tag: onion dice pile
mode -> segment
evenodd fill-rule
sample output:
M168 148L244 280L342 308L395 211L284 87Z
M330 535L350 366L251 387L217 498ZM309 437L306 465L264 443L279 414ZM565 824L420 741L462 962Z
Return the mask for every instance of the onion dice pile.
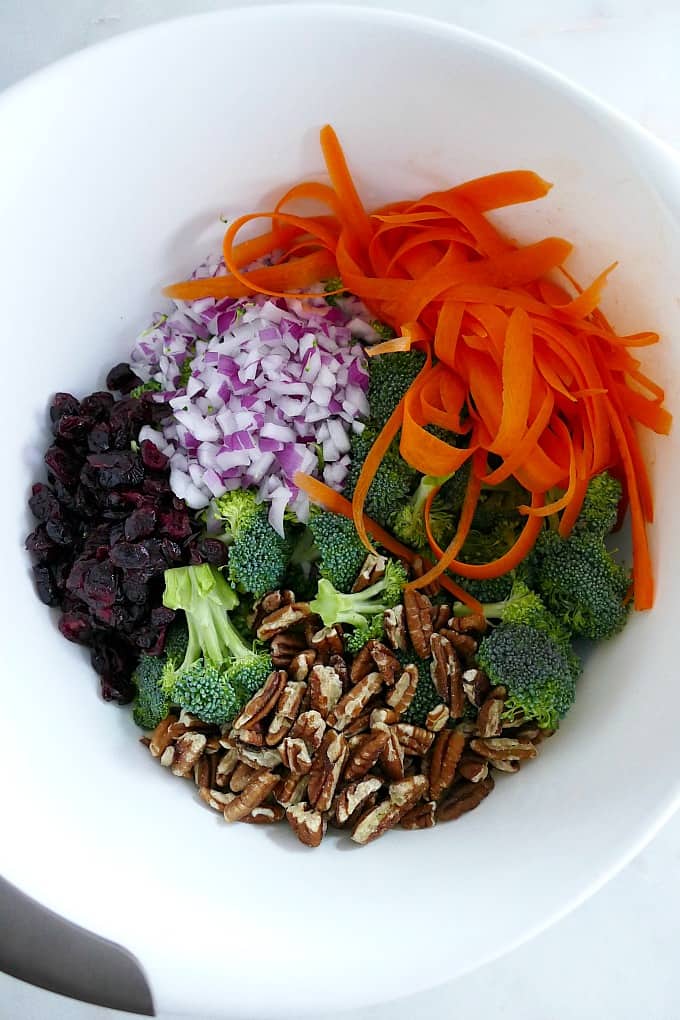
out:
M158 430L144 428L139 440L149 439L170 459L172 491L196 510L230 489L257 487L260 500L270 503L269 520L282 535L285 510L292 511L301 522L307 519L308 499L292 482L296 471L318 475L329 485L341 491L349 465L350 431L362 431L361 419L368 414L366 361L360 340L376 341L365 307L353 299L344 299L332 308L322 299L311 301L272 299L259 295L253 298L177 302L171 314L162 316L138 338L130 360L133 370L144 381L154 380L161 385L156 399L166 401L173 412ZM200 272L201 276L221 272L220 266ZM192 372L187 378L187 358Z

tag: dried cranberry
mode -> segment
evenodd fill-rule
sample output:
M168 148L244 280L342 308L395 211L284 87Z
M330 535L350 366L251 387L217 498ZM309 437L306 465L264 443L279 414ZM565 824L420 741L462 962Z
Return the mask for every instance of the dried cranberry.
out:
M80 407L80 413L85 416L89 417L96 421L104 420L108 415L114 403L114 398L109 392L103 391L97 391L84 398L81 402Z
M132 643L141 651L154 655L159 654L163 650L165 638L165 628L150 627L141 628L134 632L131 636Z
M134 698L136 691L135 686L125 677L112 674L106 674L101 676L101 692L103 700L108 701L115 701L121 705L127 704Z
M50 569L47 565L41 564L37 564L32 567L37 592L38 596L43 603L49 606L54 606L59 604L59 592Z
M124 597L131 603L145 606L149 596L149 589L148 585L144 579L138 576L134 576L128 574L123 578L122 585L122 592Z
M88 450L96 453L108 450L110 446L111 437L109 425L103 422L93 424L90 430L87 439Z
M80 471L80 461L58 446L51 446L45 453L44 460L50 472L68 489L74 489L78 482Z
M141 538L147 537L155 531L157 516L155 510L149 507L142 507L135 510L126 518L124 528L125 536L128 541L134 542Z
M57 548L47 535L44 524L41 524L32 532L27 537L25 543L25 548L41 562L54 557L58 552Z
M168 458L158 450L154 443L149 440L143 440L141 444L141 455L144 466L150 470L161 471L165 469L169 462Z
M70 546L74 544L75 540L75 536L72 529L69 524L58 518L47 521L45 526L48 537L56 544L62 546Z
M64 486L56 477L53 481L53 490L61 506L63 511L74 511L76 507L75 495Z
M75 643L87 644L92 636L92 628L88 617L85 613L69 612L62 615L59 620L58 627L62 635L69 640Z
M217 566L221 566L227 563L228 557L228 550L226 545L218 539L212 538L203 538L196 543L198 552L202 562L206 562Z
M143 480L144 474L144 467L138 455L132 450L125 451L111 451L88 454L87 463L90 468L96 469L96 480L98 485L106 489L117 488L123 486L135 486Z
M117 593L117 575L108 562L104 561L95 563L85 574L82 587L82 596L88 603L98 609L114 605Z
M46 521L57 518L61 516L61 507L59 501L51 488L43 483L38 483L33 485L32 490L32 494L28 502L29 507L34 517L40 521Z
M142 543L119 542L112 547L110 553L111 562L116 566L126 570L131 569L136 570L143 569L150 565L150 554L146 545Z
M157 628L165 627L175 619L175 612L172 610L164 606L157 606L152 609L150 616L152 626L159 627Z
M132 370L128 363L122 362L111 368L106 378L106 385L109 390L127 394L142 382L142 381Z
M158 498L171 495L171 491L168 477L150 477L146 476L142 485L142 490L144 494L152 498Z
M192 531L191 522L189 515L186 509L169 511L165 513L161 513L159 517L160 531L172 539L180 541L190 536Z
M55 394L50 407L50 417L52 422L58 422L62 415L75 415L79 413L80 407L80 403L72 394L60 392Z
M178 563L183 559L184 553L182 547L176 542L168 538L163 538L161 544L161 549L164 559L169 563Z
M56 436L65 443L74 444L79 444L84 442L87 437L90 426L90 421L81 415L63 415L59 420L55 427L54 431Z

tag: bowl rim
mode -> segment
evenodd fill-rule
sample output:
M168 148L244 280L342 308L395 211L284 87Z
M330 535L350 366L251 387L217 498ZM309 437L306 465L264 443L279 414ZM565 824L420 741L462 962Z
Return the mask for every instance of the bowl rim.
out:
M165 32L174 35L183 25L200 21L221 23L242 19L255 21L270 17L294 20L303 17L331 17L357 22L365 21L407 27L436 34L439 38L457 40L467 47L476 47L485 55L516 64L521 71L559 87L569 100L600 116L637 147L641 147L660 171L666 170L677 176L674 205L680 210L680 152L643 126L561 72L509 45L435 16L355 4L313 2L259 3L239 3L220 9L177 16L128 30L70 53L21 78L0 92L0 126L5 115L15 104L24 102L32 92L49 88L50 83L95 60L101 51L125 50L132 39L161 36ZM505 955L549 928L577 908L613 878L652 841L661 829L680 808L680 784L660 799L651 816L610 861L578 892L536 924L529 926L501 948L482 953L460 973L467 973ZM10 872L4 877L30 898L32 889ZM69 923L79 925L79 919L62 912L60 907L59 916ZM437 986L428 981L415 989L412 994ZM104 924L103 932L89 932L97 938L107 938ZM50 901L43 901L44 908L55 910ZM451 978L444 978L439 984L446 984ZM139 960L143 971L145 961Z

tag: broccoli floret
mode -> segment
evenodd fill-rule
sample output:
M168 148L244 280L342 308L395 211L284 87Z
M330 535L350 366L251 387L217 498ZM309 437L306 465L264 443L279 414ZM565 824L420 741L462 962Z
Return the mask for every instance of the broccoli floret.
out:
M419 351L414 350L406 352L400 352L378 355L369 359L369 385L368 398L370 410L370 424L378 429L382 428L422 368L425 362L425 355Z
M396 332L391 326L375 318L370 324L375 333L380 337L382 341L387 341L396 337Z
M345 650L351 654L357 654L369 640L375 639L382 640L384 633L384 614L376 614L370 621L367 626L355 628L352 632L345 635L344 642Z
M514 582L514 574L511 572L496 578L482 579L467 578L460 575L452 575L452 580L478 601L484 603L493 603L500 602L509 597Z
M358 628L364 628L370 625L372 618L397 604L401 598L402 590L407 580L406 572L399 561L388 560L384 576L369 587L359 592L347 594L339 591L325 578L320 579L316 598L309 604L312 611L320 616L325 626L331 626L337 623L346 623Z
M532 571L536 587L546 604L572 634L596 641L611 637L622 629L628 617L630 606L626 599L631 582L629 570L614 560L600 536L585 531L572 533L566 540L553 531L545 531L539 538L532 561Z
M171 706L171 700L162 687L161 681L165 660L164 656L143 655L140 660L132 676L132 680L138 689L132 705L133 717L136 724L146 730L153 730L169 713Z
M427 544L427 538L424 513L427 500L433 490L441 486L448 476L444 477L426 475L421 477L418 487L409 501L403 504L394 517L392 524L392 529L397 537L407 545L417 550L425 548ZM449 525L450 515L440 504L435 507L434 500L430 515L431 526L435 539Z
M207 563L195 566L172 568L165 572L164 606L185 612L188 631L188 641L183 660L179 663L169 658L165 664L161 681L163 688L172 701L209 723L228 723L246 701L262 684L273 667L269 655L256 653L245 644L229 616L229 611L235 609L240 600L219 571Z
M324 290L327 295L325 299L328 305L334 307L338 304L338 300L348 295L346 290L340 290L343 286L343 280L339 277L330 278L324 281ZM338 293L332 293L334 291L341 291Z
M130 391L130 397L135 398L140 398L145 392L159 392L163 390L163 386L158 380L151 379L146 382L139 385Z
M171 658L177 663L181 662L185 656L189 639L188 627L184 615L180 614L172 621L167 630L164 648L164 654L166 658Z
M408 708L401 717L401 721L407 722L416 725L423 726L428 713L443 701L437 691L431 676L429 662L420 659L414 655L410 656L397 651L397 657L404 667L410 664L415 665L418 671L418 681L414 696Z
M390 447L377 470L368 492L364 508L367 515L372 518L384 527L390 527L392 520L410 497L417 484L419 475L400 455L396 440ZM344 487L344 494L351 499L362 467L379 431L368 425L363 431L352 435L350 449L350 465Z
M228 568L230 581L241 591L249 593L257 598L281 586L290 554L290 543L286 538L282 538L269 523L267 505L257 503L255 493L249 490L236 490L227 493L213 502L215 515L226 522L225 532L230 543Z
M543 728L555 728L574 702L575 686L578 675L577 660L547 631L525 623L509 622L496 627L481 640L476 660L494 685L504 685L508 691L503 717L510 720L522 717L535 720Z
M360 539L352 521L339 515L322 510L311 510L308 527L314 539L314 544L318 558L318 568L320 576L329 580L334 587L343 592L350 592L365 560L367 552Z
M607 472L603 472L590 480L580 515L576 522L575 529L579 531L583 530L603 538L612 531L617 521L619 504L622 496L622 487L619 481Z

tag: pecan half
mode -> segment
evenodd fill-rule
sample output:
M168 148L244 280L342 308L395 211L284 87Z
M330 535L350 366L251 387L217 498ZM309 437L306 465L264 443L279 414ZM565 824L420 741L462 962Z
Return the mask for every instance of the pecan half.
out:
M407 723L397 723L394 728L397 734L399 740L406 754L422 757L427 754L431 747L436 736L422 727Z
M271 769L278 767L281 763L281 754L277 748L255 748L242 745L238 745L237 750L239 760L249 765L260 768Z
M301 651L305 649L306 643L304 635L288 631L275 635L271 641L270 648L272 663L276 669L288 669L292 661Z
M429 795L431 800L439 800L453 782L458 764L465 746L465 739L461 734L451 730L439 732L434 742L430 764L429 781Z
M235 793L239 793L245 788L256 773L260 770L256 767L251 766L244 763L240 762L233 771L229 783L230 790Z
M387 559L380 555L370 552L367 556L352 588L352 592L359 592L366 589L383 578L386 570Z
M458 767L458 774L467 781L475 783L484 780L488 775L489 765L487 761L473 754L464 754L461 758Z
M202 722L198 717L193 715L185 710L181 710L178 720L171 725L168 729L168 734L172 740L176 740L186 732L191 731L209 732L213 727L210 725Z
M149 739L149 749L152 756L157 757L161 757L166 749L172 742L172 738L169 734L170 729L178 720L177 716L170 714L161 721L152 732Z
M403 604L399 604L393 608L388 610L384 614L384 626L387 643L396 651L401 651L405 653L408 647L408 637Z
M397 677L401 675L402 671L402 667L396 656L381 642L374 639L371 643L371 655L376 668L383 678L384 683L388 686L393 686Z
M312 765L312 758L306 743L302 738L286 736L280 746L281 759L285 767L289 769L295 775L308 773L311 769Z
M322 717L326 718L331 710L335 707L342 695L342 682L335 669L329 665L316 664L312 669L309 677L310 705L311 709L319 712Z
M437 810L437 821L443 821L454 820L477 807L494 788L494 779L489 776L483 780L477 783L464 782L457 785L450 794L439 806Z
M354 657L350 670L350 678L352 683L356 683L375 670L375 664L371 652L372 641L368 641Z
M432 626L431 603L428 597L416 589L406 588L403 595L403 600L407 629L412 643L417 655L424 659L430 658L430 639L433 633Z
M347 663L341 655L334 654L329 657L329 666L335 670L341 682L343 694L348 689L351 684L349 668Z
M520 770L520 760L509 760L495 759L489 762L489 763L495 770L507 773L514 774Z
M289 807L286 811L286 818L292 830L303 845L310 847L319 847L326 830L326 820L319 811L313 808L307 803L303 801Z
M312 754L318 749L321 744L326 728L326 723L318 711L310 709L300 714L291 732L291 737L301 739Z
M194 781L196 786L200 788L210 788L215 785L216 765L216 760L214 756L208 756L204 754L194 765Z
M490 683L488 677L479 669L473 668L463 672L463 689L467 698L473 706L479 708L483 703L489 691Z
M258 721L246 726L234 730L237 739L240 743L260 748L265 746L265 733L263 723Z
M388 738L380 756L379 762L383 772L388 779L393 782L402 780L405 776L404 759L404 750L400 742L398 734L394 726L386 726Z
M425 721L425 728L436 733L443 729L450 717L449 709L443 703L432 708L427 714Z
M316 660L316 652L310 649L306 650L298 654L292 659L288 669L288 674L291 680L299 682L307 679L312 666Z
M348 755L349 748L343 735L332 730L328 730L324 736L322 743L313 760L309 775L308 790L308 800L317 810L324 812L329 810Z
M431 676L438 693L449 709L451 717L455 719L462 716L465 705L465 697L463 687L463 673L459 657L448 638L440 634L432 634L430 641L430 646L433 658L430 668Z
M391 784L388 791L390 800L395 804L401 807L404 813L409 810L426 794L428 787L428 781L426 777L422 775L414 775L397 782Z
M308 603L300 602L295 602L282 606L263 618L256 630L257 638L262 641L269 641L276 635L290 629L311 616L311 610Z
M234 794L214 789L199 788L199 794L202 800L211 808L223 813L225 807L235 798Z
M405 667L403 672L386 698L387 703L394 711L398 716L407 711L415 695L419 679L419 675L417 666L410 664Z
M344 651L344 645L342 631L338 625L331 627L324 627L314 632L311 637L310 643L311 647L317 654L317 660L327 665L332 655L342 655Z
M373 712L366 711L350 721L343 731L346 737L355 736L367 732L371 726L370 720Z
M434 827L436 819L436 808L437 806L435 801L428 801L417 805L401 817L400 824L403 829L411 830L415 830Z
M217 763L215 778L215 785L218 787L223 787L227 785L232 774L239 764L238 754L235 748L229 748Z
M237 730L261 721L274 707L287 682L287 673L283 670L274 670L268 677L263 687L250 699L234 722L233 727Z
M418 555L413 558L411 565L413 574L415 578L420 578L429 570L429 566L425 561L422 556ZM438 581L433 581L422 590L425 595L433 597L439 594L441 590L441 586Z
M172 748L168 747L161 757L161 764L169 766L173 774L180 777L187 776L194 771L194 767L203 754L206 742L206 735L195 732L188 732L177 740ZM171 749L172 751L172 758L166 757Z
M239 820L243 822L253 824L274 824L282 820L285 814L284 808L278 804L268 804L257 806L247 815Z
M391 708L374 708L370 714L369 721L371 729L375 729L384 724L390 725L398 721L399 715Z
M266 734L265 741L268 746L274 746L280 743L290 730L298 715L308 685L303 681L293 681L289 680L283 688L276 704L276 710Z
M283 606L289 605L295 601L295 597L293 592L286 589L282 589L267 593L254 603L253 609L252 620L248 622L252 629L256 630L265 618Z
M487 738L499 736L503 729L502 715L504 708L504 700L490 696L485 700L478 713L477 720L477 729L478 735L482 738Z
M300 802L305 799L308 781L308 777L304 775L292 774L282 779L274 791L274 799L285 808L287 808Z
M493 763L497 761L519 761L534 758L537 752L535 747L531 742L509 737L495 737L486 739L472 739L470 743L470 749Z
M229 822L241 820L251 813L254 808L260 806L273 791L281 777L271 772L263 770L256 773L247 785L235 799L225 806L224 814L225 821Z
M451 606L445 604L433 606L433 629L435 632L446 626L451 615Z
M343 696L329 715L327 720L330 725L339 730L343 730L353 719L362 714L371 698L382 688L383 680L379 673L375 672L365 677L357 683Z
M459 617L453 617L447 622L450 629L461 634L466 634L471 633L481 635L485 634L488 628L488 623L486 618L483 614L474 613Z
M337 826L341 828L353 824L359 814L374 806L377 795L382 786L382 782L378 777L370 776L350 784L340 791L335 800L334 809L334 820Z
M441 629L440 633L449 640L451 644L458 653L464 659L469 659L474 656L478 648L478 641L468 634L463 634L449 628Z
M345 769L343 779L349 782L363 777L376 763L387 743L389 738L388 730L375 730L365 735L357 738L359 743L351 749Z

